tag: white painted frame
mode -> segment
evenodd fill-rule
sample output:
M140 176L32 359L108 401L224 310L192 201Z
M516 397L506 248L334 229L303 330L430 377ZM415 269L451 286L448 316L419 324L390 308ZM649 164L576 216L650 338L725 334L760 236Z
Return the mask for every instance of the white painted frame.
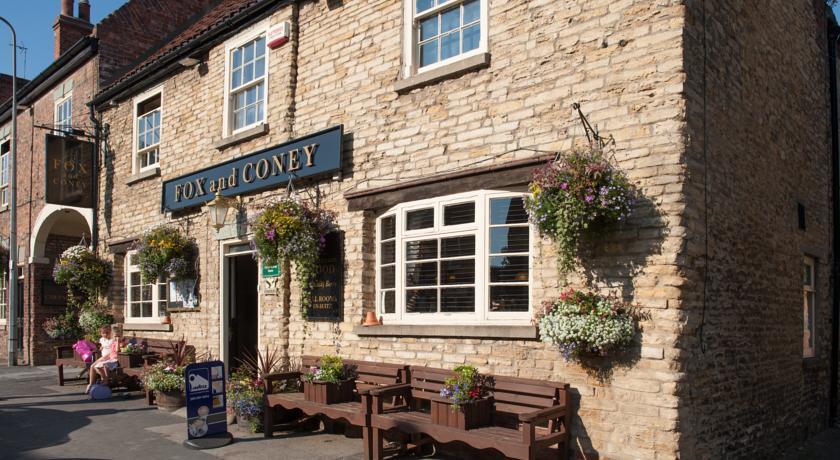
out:
M816 270L816 258L807 255L803 257L803 268L810 270L810 283L805 283L803 278L803 358L812 358L816 356L817 341L816 338L816 307L817 302L816 287L816 279L817 275ZM809 332L813 335L811 338L814 345L812 349L808 349L805 344L805 334ZM808 310L809 300L811 312L809 325Z
M254 250L231 253L230 249L234 246L247 244L252 240L248 237L243 238L220 241L219 248L219 297L220 312L219 317L220 359L231 368L232 364L229 357L228 343L229 333L228 328L230 316L230 306L228 283L233 277L231 273L228 261L229 258L244 255L255 255ZM260 333L262 309L262 301L260 277L262 265L259 260L257 272L258 279L257 284L257 347L262 350L262 337Z
M422 68L419 67L419 32L418 21L467 2L468 0L451 0L418 14L415 10L416 0L403 0L404 17L403 22L403 79L425 72L477 55L489 52L489 0L480 0L480 12L481 16L480 23L480 42L478 48Z
M232 38L225 42L224 49L225 56L224 83L224 97L222 138L226 138L241 132L266 123L268 118L269 104L270 47L268 49L268 31L271 23L268 18L247 28ZM262 35L266 36L265 65L265 72L262 78L264 85L264 108L263 119L251 125L247 125L237 129L233 129L233 111L232 96L230 88L232 54L233 50L260 37Z
M8 293L8 270L6 266L2 266L0 269L0 325L4 325L7 324L8 312L7 310L8 306L8 301L7 297Z
M73 92L71 90L61 97L55 100L53 113L54 119L53 127L59 135L64 136L68 135L70 130L72 130L72 110L73 112L72 96ZM66 119L67 125L63 125L63 121L59 119L59 108L68 101L70 105L68 113L67 112L68 118Z
M165 118L164 105L164 96L163 85L160 85L137 96L133 99L133 107L132 111L133 117L132 140L132 173L134 174L159 168L162 152L160 148L164 138L164 122ZM158 148L158 162L144 167L140 167L140 163L139 154L153 149L148 147L141 152L138 148L138 130L139 116L144 115L138 113L138 106L144 102L158 95L160 96L160 125L159 129L160 133L159 143L154 147Z
M534 279L534 250L528 252L528 312L489 312L489 219L490 199L525 196L523 192L481 190L396 205L378 217L375 224L375 265L375 301L377 314L381 315L387 324L421 325L426 324L454 324L463 325L484 324L529 325L535 308L532 295ZM462 313L405 313L405 279L406 275L405 242L433 238L437 239L475 234L476 245L475 258L475 297L476 307L474 312ZM395 216L396 235L394 239L395 245L395 313L385 313L381 293L381 254L380 221L388 216ZM443 226L443 207L467 201L476 202L475 223L449 226ZM406 230L406 212L429 207L435 208L435 224L433 228L410 231ZM537 236L533 226L529 223L530 248L534 247ZM502 283L506 285L515 285L511 283Z
M11 152L9 151L0 155L0 210L5 209L8 205L9 195L8 186L9 188L9 183ZM0 139L0 146L10 141L9 135Z
M168 293L168 281L161 283L157 282L152 284L153 288L152 297L152 316L148 317L135 317L130 315L131 309L130 277L131 273L140 273L139 267L131 264L131 256L136 255L137 251L129 251L125 254L124 265L124 287L125 291L124 302L124 315L126 322L134 324L161 324L161 318L158 304L162 301L159 297L159 287L164 286L167 291L167 299L163 300L168 303L169 294ZM141 278L141 286L146 285Z

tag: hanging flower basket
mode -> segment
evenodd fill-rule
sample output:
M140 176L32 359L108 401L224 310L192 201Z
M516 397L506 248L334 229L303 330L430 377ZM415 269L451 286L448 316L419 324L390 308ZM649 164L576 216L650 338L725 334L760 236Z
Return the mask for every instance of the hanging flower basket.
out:
M113 275L112 263L99 257L86 247L77 245L71 247L64 251L58 259L53 269L53 277L56 283L67 287L67 298L70 305L80 309L89 309L96 308L102 294L110 285Z
M99 338L100 334L99 333L100 328L114 324L114 316L100 308L94 308L92 309L84 309L79 315L79 325L84 334L85 338L95 341Z
M312 283L316 272L319 256L326 243L325 235L331 228L333 218L332 214L324 210L313 208L306 204L291 198L285 198L280 202L270 205L255 217L251 225L254 232L254 245L264 265L274 265L290 262L295 263L296 277L301 288L302 310L305 313L311 301Z
M636 332L636 320L633 314L632 308L617 298L596 293L570 289L561 293L559 300L553 302L549 301L543 303L543 310L537 314L536 320L542 340L559 346L566 360L578 359L587 355L607 356L631 345Z
M541 234L550 237L556 242L560 268L565 271L571 271L574 267L581 239L585 237L596 237L611 226L628 218L635 203L636 191L624 173L612 166L598 150L572 151L535 171L526 201L530 219L538 228Z
M76 340L83 336L83 332L79 325L77 313L72 309L68 309L64 314L55 317L51 317L44 321L42 327L44 331L51 339L58 340Z
M146 232L135 245L133 249L137 250L137 263L140 269L141 275L145 281L150 282L169 279L175 280L188 279L194 279L196 275L195 262L198 252L195 242L182 233L180 229L170 225L159 225Z

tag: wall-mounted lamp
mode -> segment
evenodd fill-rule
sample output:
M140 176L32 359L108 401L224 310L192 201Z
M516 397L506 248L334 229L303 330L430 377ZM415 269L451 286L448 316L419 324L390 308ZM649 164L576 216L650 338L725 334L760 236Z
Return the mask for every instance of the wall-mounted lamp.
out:
M238 209L241 204L241 197L226 197L221 195L220 191L217 191L214 199L206 204L210 213L211 224L217 231L224 227L227 216L230 209Z

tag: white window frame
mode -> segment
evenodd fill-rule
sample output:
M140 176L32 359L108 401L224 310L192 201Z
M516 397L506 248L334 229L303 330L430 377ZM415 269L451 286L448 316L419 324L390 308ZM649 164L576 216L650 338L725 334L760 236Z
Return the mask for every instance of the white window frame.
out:
M536 234L532 225L528 223L530 241L528 257L528 312L490 312L489 307L489 276L490 200L494 198L525 197L525 192L512 191L480 190L402 204L393 207L376 219L375 228L376 257L375 292L376 312L389 324L416 325L433 324L479 325L483 324L530 325L534 309L532 296L534 281L534 256L533 245L536 240ZM406 275L405 242L435 238L440 238L475 235L476 250L474 257L476 262L475 273L475 310L470 312L406 313L405 309ZM395 280L394 285L395 313L385 313L381 292L381 244L380 225L382 220L395 215ZM476 204L474 223L443 226L443 207L473 200ZM435 222L432 228L406 231L406 212L429 207L435 208Z
M8 311L8 269L3 265L0 269L0 325L3 325L7 323Z
M72 128L72 90L62 97L55 100L54 107L54 127L58 135L65 136L70 135ZM59 118L60 110L63 105L69 103L69 109L66 114L68 118L62 119Z
M133 301L131 293L131 282L130 275L133 273L139 273L139 266L132 265L131 261L131 257L136 255L136 251L129 251L125 256L125 276L124 280L125 298L124 315L126 323L152 323L157 324L161 323L161 317L159 307L160 302L166 302L168 305L168 283L165 279L164 283L158 282L152 285L152 316L148 317L136 317L131 315L131 305ZM164 286L167 293L167 299L161 300L159 294L160 286ZM141 276L141 286L144 281Z
M164 131L163 129L164 119L163 106L164 108L163 89L161 85L135 97L133 101L133 119L132 144L133 148L132 155L132 173L138 173L159 168L161 155L161 151L160 147L162 143ZM148 146L141 150L138 144L138 127L140 117L148 114L154 112L154 110L145 114L138 113L138 107L155 96L160 96L160 107L157 109L160 113L159 142L152 146ZM154 149L158 150L157 162L143 167L141 166L140 155L148 152Z
M423 19L467 2L470 0L449 0L444 3L434 7L421 13L415 13L416 0L403 0L404 11L403 52L403 74L405 78L439 68L457 61L489 52L489 0L480 0L480 40L478 48L421 68L419 66L419 21Z
M6 208L9 203L9 185L11 150L7 152L0 154L0 208ZM0 146L10 141L10 138L7 137L0 140ZM11 149L11 145L9 145L9 149Z
M803 358L812 358L816 356L816 268L817 266L815 258L807 255L803 257L803 269L810 270L810 282L806 282L803 275L802 285L803 293ZM809 347L809 342L814 345ZM810 333L810 342L808 339Z
M225 43L224 103L222 137L225 138L266 123L268 118L269 102L270 47L268 49L268 38L269 20L264 20L248 28ZM233 95L230 88L231 76L232 54L233 50L259 38L262 34L266 40L266 48L264 58L265 71L263 76L239 87L237 92L256 85L261 81L264 85L263 118L254 123L234 130L233 121Z

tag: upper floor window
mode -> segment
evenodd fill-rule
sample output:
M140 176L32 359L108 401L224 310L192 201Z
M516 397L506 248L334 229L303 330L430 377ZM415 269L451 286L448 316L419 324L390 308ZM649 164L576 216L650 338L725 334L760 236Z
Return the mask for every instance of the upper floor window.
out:
M141 171L157 167L159 163L161 132L161 92L158 88L151 93L144 94L135 101L136 133L135 152L134 171Z
M7 318L8 300L8 273L7 269L4 263L4 266L0 266L0 320L4 320Z
M264 32L256 36L251 36L243 42L237 42L228 46L227 71L226 104L227 108L226 117L227 134L232 134L242 130L265 122L267 75L267 59L266 36Z
M166 282L157 282L150 283L142 279L139 266L137 264L137 257L136 252L129 252L126 257L126 306L125 317L128 322L160 322L159 317L165 316L167 311L168 291Z
M530 319L531 232L522 194L502 191L480 191L397 205L377 220L377 311L392 322L421 324L435 321L462 324L501 321L526 324Z
M405 70L406 76L435 68L458 59L487 51L487 0L409 0L406 6Z
M803 322L804 326L803 333L803 357L815 357L815 296L816 292L815 275L815 269L816 265L814 257L805 256L803 260L803 277L802 281L803 289Z
M72 92L55 101L55 113L54 126L60 135L66 135L70 133L72 129Z
M5 140L0 143L0 206L7 206L9 203L9 189L10 163L10 140Z

